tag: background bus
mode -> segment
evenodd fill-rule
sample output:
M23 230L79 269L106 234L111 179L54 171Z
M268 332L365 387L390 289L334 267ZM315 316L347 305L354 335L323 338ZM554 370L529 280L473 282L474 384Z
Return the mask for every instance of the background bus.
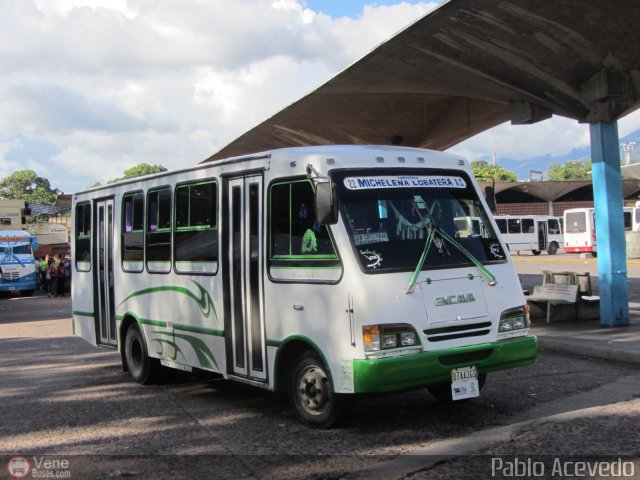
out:
M562 218L553 216L532 215L524 216L494 216L495 221L504 240L511 251L516 251L531 250L534 255L538 255L543 251L547 251L548 254L555 255L564 243L563 232Z
M38 247L37 237L32 235L25 231L17 230L5 230L0 232L0 292L19 292L24 295L31 295L35 289L37 284L36 273L36 262L33 253Z
M564 242L565 251L569 253L597 253L595 215L595 208L578 208L576 209L569 209L564 212L565 235ZM632 231L636 232L640 231L640 207L623 207L623 218L625 231Z

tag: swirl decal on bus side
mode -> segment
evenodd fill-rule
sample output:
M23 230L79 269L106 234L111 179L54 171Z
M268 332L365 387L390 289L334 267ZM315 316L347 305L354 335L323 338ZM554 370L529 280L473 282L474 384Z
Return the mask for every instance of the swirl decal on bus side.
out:
M195 284L199 291L200 296L185 287L177 286L162 286L143 289L135 292L127 296L117 307L121 306L130 299L135 297L160 292L172 291L186 295L197 302L205 318L208 318L212 312L216 321L218 321L218 318L214 303L210 295L203 286L192 280L190 281Z

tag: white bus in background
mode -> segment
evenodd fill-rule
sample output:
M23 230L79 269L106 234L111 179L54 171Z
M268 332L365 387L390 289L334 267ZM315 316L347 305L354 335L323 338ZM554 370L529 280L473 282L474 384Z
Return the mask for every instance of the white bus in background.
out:
M563 231L563 221L561 217L537 215L525 215L521 216L511 215L506 215L502 216L494 216L494 219L502 236L510 251L530 251L535 255L539 255L542 251L546 251L549 255L555 255L564 244Z
M139 383L150 383L170 369L203 369L260 388L286 392L294 412L303 423L320 428L334 424L344 403L355 394L388 392L427 387L436 397L453 400L478 396L487 373L534 363L537 353L536 337L530 335L528 309L513 263L496 230L468 163L456 156L421 149L363 146L328 146L284 149L202 164L189 169L161 173L90 189L73 195L73 331L91 343L120 349L123 367ZM455 218L464 216L477 219L485 226L478 232L456 232Z
M597 251L595 213L595 208L578 208L565 210L564 215L565 233L564 244L565 252L570 253L590 253L595 255ZM629 231L640 232L640 207L623 207L623 219L625 231Z

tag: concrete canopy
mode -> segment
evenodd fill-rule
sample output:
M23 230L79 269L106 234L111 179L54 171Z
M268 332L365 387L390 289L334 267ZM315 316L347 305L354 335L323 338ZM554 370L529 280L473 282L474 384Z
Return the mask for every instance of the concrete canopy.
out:
M495 185L495 192L498 203L510 203L508 198L519 198L519 201L539 201L550 202L561 201L571 196L573 201L589 201L593 200L592 180L574 180L572 181L517 182L497 182ZM640 181L632 179L622 180L622 192L624 200L638 200L640 193ZM493 186L492 184L486 183L481 183L482 187Z
M565 0L558 2L542 0L450 0L413 24L317 89L247 132L205 161L289 146L332 144L392 144L442 150L505 121L517 124L530 124L557 114L584 122L610 122L637 108L640 88L640 35L633 34L640 23L640 7L627 0Z

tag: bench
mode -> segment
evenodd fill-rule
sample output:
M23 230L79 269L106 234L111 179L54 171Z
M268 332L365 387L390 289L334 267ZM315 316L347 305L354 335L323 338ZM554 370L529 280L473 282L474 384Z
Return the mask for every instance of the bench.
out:
M573 272L554 272L545 270L543 273L543 284L539 286L534 287L534 291L527 298L527 303L531 306L546 305L546 322L550 323L553 310L556 305L573 305L573 311L574 319L581 317L588 317L593 315L594 307L599 307L599 297L592 294L591 280L588 272L583 273Z

